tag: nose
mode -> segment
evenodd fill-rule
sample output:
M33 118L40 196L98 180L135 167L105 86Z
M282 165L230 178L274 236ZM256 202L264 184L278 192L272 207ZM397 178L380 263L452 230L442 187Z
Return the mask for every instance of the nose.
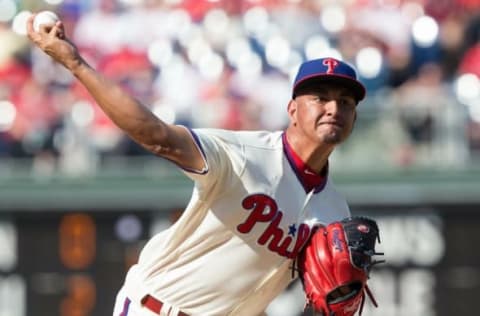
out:
M331 99L325 104L326 114L331 116L335 116L338 115L340 109L337 100L333 99Z

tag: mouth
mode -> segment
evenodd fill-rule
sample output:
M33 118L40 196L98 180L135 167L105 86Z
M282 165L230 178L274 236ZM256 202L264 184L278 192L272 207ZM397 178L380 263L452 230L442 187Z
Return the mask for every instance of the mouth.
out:
M344 124L338 121L326 121L324 122L319 122L318 126L319 125L325 125L332 126L340 128L343 128L344 126Z

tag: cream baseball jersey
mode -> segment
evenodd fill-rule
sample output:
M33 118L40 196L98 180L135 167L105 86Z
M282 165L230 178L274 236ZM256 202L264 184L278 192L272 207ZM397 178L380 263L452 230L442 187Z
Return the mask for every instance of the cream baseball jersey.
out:
M138 263L129 270L123 290L133 303L138 302L148 293L168 306L192 316L260 315L275 296L281 293L293 279L291 271L292 261L307 240L314 224L327 223L347 217L350 213L346 201L333 187L328 177L322 185L308 192L303 187L285 150L284 132L239 132L211 129L194 129L192 134L205 159L204 171L184 171L195 183L192 197L180 219L168 229L153 237L142 250Z

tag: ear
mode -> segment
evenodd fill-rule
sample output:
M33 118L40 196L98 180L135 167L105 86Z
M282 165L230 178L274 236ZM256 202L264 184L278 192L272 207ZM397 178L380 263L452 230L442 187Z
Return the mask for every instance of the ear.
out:
M289 116L292 123L296 122L296 118L297 106L298 106L296 101L295 99L291 99L288 104L287 111Z

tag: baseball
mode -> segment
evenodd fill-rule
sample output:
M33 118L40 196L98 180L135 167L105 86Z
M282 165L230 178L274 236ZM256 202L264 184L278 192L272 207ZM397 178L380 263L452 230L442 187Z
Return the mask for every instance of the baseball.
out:
M36 15L34 20L33 23L33 27L36 32L39 32L40 30L41 25L47 25L52 28L59 19L55 12L49 11L41 11Z

